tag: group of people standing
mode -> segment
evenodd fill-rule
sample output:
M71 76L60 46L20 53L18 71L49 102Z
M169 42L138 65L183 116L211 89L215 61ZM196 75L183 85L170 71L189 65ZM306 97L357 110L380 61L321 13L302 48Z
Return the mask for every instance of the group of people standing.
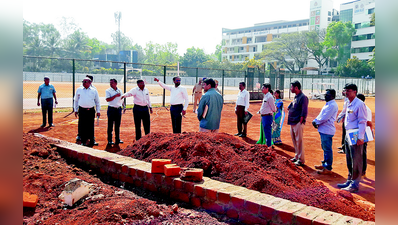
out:
M357 93L357 85L347 83L342 94L346 96L343 109L337 117L338 107L335 101L336 93L335 89L327 89L325 96L326 103L317 117L312 121L312 125L319 131L321 142L321 146L324 152L324 159L321 164L315 166L319 174L331 174L333 161L332 140L336 131L335 122L343 121L343 145L341 149L346 155L348 173L347 182L336 185L342 189L352 192L357 192L359 188L359 182L366 172L366 153L365 130L366 126L372 127L372 115L370 109L364 104L365 96ZM136 140L141 139L141 123L143 124L145 135L150 133L150 116L153 112L148 89L146 88L143 80L137 80L137 86L125 94L118 88L116 79L110 79L110 87L106 91L108 124L107 133L108 144L122 144L123 142L120 138L120 126L123 108L125 108L123 98L134 97L133 113L135 126ZM199 131L217 133L219 130L224 99L218 90L216 81L210 78L199 81L193 88L194 102L194 111L199 121ZM83 79L82 84L76 91L74 99L74 108L75 116L79 118L78 123L78 135L77 140L81 141L83 145L99 145L95 142L94 131L95 117L100 118L100 103L97 89L92 84L92 77L88 76ZM269 83L264 83L262 87L263 98L261 107L257 114L261 114L260 139L257 144L265 144L271 149L274 144L281 144L281 131L284 119L284 108L280 90L273 92ZM309 100L301 90L301 85L299 81L293 81L289 90L296 95L288 107L288 117L287 122L290 127L291 138L295 149L295 156L291 159L296 165L301 166L305 165L303 133L308 113ZM185 87L180 86L181 82L181 77L173 77L173 86L166 85L158 79L153 79L162 87L170 92L170 111L173 133L181 133L182 118L186 113L189 102L187 91ZM250 94L247 90L244 82L240 82L235 111L237 118L237 125L238 133L234 136L247 137L247 121L245 117L249 114ZM38 88L38 106L42 105L43 121L42 127L46 126L46 116L48 112L48 124L54 127L52 117L53 97L57 105L56 92L54 86L49 83L49 77L44 77L44 83ZM357 140L355 144L351 144L345 132L358 128ZM112 137L113 129L115 134L115 143ZM202 88L205 93L202 96Z

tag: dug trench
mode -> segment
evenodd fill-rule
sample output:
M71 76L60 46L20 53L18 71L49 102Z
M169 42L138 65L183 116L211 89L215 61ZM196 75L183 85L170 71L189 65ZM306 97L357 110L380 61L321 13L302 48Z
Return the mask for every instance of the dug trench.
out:
M344 191L334 193L300 167L298 167L287 158L280 155L275 151L267 150L266 146L249 144L226 133L204 133L190 132L181 134L159 133L152 133L144 137L117 153L118 154L149 162L153 159L170 159L174 163L182 167L202 168L206 177L216 180L240 186L281 198L326 210L361 219L365 221L375 221L374 211L363 208L354 202L351 194Z

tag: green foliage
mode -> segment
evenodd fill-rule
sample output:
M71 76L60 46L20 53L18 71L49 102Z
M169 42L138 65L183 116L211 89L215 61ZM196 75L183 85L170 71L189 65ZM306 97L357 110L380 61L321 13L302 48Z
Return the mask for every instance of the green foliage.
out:
M186 53L184 53L184 56L180 59L181 65L181 66L188 67L199 67L202 63L207 61L209 57L205 54L203 50L199 48L192 47L187 49Z
M350 54L349 50L344 52L344 47L348 45L351 41L352 36L357 32L351 22L344 22L346 23L340 21L336 22L332 22L328 25L324 43L326 50L327 55L331 58L336 58L340 65L348 59Z
M375 76L375 70L371 68L369 64L365 62L360 60L355 56L351 59L348 59L346 63L342 64L339 65L336 70L336 75L342 77L365 77L369 75L373 77Z

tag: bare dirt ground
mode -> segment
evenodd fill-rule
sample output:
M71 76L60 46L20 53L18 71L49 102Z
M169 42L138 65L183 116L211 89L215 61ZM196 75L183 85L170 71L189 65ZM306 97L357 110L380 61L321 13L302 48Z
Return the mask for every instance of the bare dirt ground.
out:
M304 139L306 163L302 170L324 184L333 192L337 193L336 184L344 182L347 175L347 170L345 160L345 155L337 153L337 147L340 146L341 138L341 124L336 124L337 131L334 137L333 145L334 151L333 175L318 175L313 166L319 165L323 157L323 152L320 145L319 133L312 126L310 122L316 117L325 103L324 101L310 100L308 120L307 124L304 130ZM44 135L57 138L71 142L75 141L77 130L77 119L72 115L67 116L69 112L65 112L65 110L60 110L60 112L54 114L54 121L56 126L52 128L39 128L41 121L41 112L25 112L23 116L23 133L36 132ZM128 111L123 115L121 127L121 138L125 143L117 147L107 148L106 128L107 126L106 111L102 109L101 114L100 126L95 126L95 132L96 140L100 145L93 148L117 152L135 143L135 137L134 124L132 116L132 111ZM353 200L356 204L369 211L375 212L375 141L368 143L368 162L367 178L360 185L360 190L357 194L353 194ZM158 133L172 133L170 116L169 112L164 108L156 108L151 116L151 131ZM233 104L225 104L223 110L220 131L228 134L232 134L236 133L236 117ZM289 158L294 157L294 152L286 117L284 126L282 130L282 137L283 145L276 146L275 151L280 155ZM242 139L249 144L253 144L259 139L260 121L260 117L256 114L248 125L248 137ZM189 105L187 116L183 119L182 132L196 132L198 129L198 122L196 114L192 113L192 105ZM375 98L367 98L366 103L374 113L375 111ZM261 103L251 103L249 110L254 114L259 110ZM337 100L340 110L342 109L343 101ZM284 102L285 108L291 102L288 100ZM373 121L375 121L375 114L373 114Z

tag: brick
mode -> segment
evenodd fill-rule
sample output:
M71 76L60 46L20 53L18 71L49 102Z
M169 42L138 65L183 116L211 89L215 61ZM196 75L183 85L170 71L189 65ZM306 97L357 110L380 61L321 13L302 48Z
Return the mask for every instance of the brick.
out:
M164 165L169 164L171 164L171 159L152 159L151 164L151 172L154 173L162 173L163 175L164 171Z
M231 199L231 197L229 193L225 193L223 192L217 191L217 200L225 204L229 204L229 203Z
M23 207L34 207L32 208L36 207L38 200L38 196L34 194L30 194L27 192L23 192Z
M145 171L141 170L136 170L136 173L137 177L142 179L145 178Z
M326 211L322 210L324 209L320 209L312 206L308 206L294 213L293 214L295 223L299 225L311 225L313 220L319 215Z
M113 179L118 180L119 178L119 174L117 173L112 173L111 176Z
M144 189L146 189L152 192L157 192L158 190L154 184L147 181L144 181L143 184Z
M285 204L289 203L290 201L284 199L278 198L274 198L268 201L265 201L261 204L260 209L260 213L261 217L266 219L271 221L274 214L276 209L277 209Z
M174 182L174 178L170 177L164 177L163 182L166 186L172 186Z
M237 208L238 209L243 208L244 206L245 200L243 198L235 196L231 196L231 200L233 207Z
M126 182L132 184L134 184L134 180L133 177L129 176L126 177Z
M259 215L253 215L253 214L246 211L239 211L239 221L240 221L246 224L262 224L262 219L257 216Z
M142 182L139 180L134 180L134 185L137 187L141 187L142 186Z
M214 202L204 201L202 203L202 207L207 210L221 214L225 214L225 212L222 206Z
M226 215L230 218L234 219L238 219L239 217L238 211L236 209L232 208L228 208L226 212Z
M363 220L360 220L362 219L346 216L342 216L344 217L341 217L335 222L331 224L345 225L343 224L357 225L361 224L362 225Z
M342 217L343 217L343 215L338 213L327 211L325 211L314 219L312 224L315 225L319 225L330 224L336 221Z
M273 198L272 196L257 192L258 193L254 193L248 196L245 196L244 199L245 200L244 207L245 209L254 214L258 214L261 204L265 201L269 201Z
M164 165L164 174L167 176L180 176L180 172L181 168L175 164L168 164Z
M202 181L203 177L203 169L194 168L190 168L186 170L181 174L181 179L188 181L193 181L198 182Z
M201 205L201 199L196 197L191 197L191 204L195 207L200 207Z
M136 169L134 168L129 167L128 170L128 175L132 177L136 177L137 176Z
M273 221L275 221L281 224L286 224L291 222L294 218L294 213L306 207L306 205L299 203L294 202L290 202L286 204L275 210L276 211L274 217L273 216Z
M181 179L177 178L175 179L174 180L174 188L178 190L181 190L183 187L183 181Z
M145 180L150 181L152 181L153 174L149 172L144 172L144 176L143 176Z
M185 182L184 185L184 191L188 193L194 193L194 188L195 184L192 182Z
M147 172L150 173L151 171L151 164L146 162L144 162L142 163L134 166L134 168L135 168L137 172L137 176L140 176L138 177L143 178L144 174L143 172ZM137 171L141 171L140 173Z
M92 156L89 154L84 154L84 160L87 164L91 164L91 162Z
M124 174L119 174L119 180L123 182L127 182L127 176Z
M161 186L164 175L158 174L153 174L153 182L156 184L154 185Z
M177 191L171 191L170 193L170 197L174 199L176 199L184 202L189 203L190 201L189 195L186 193L181 192Z
M216 201L217 199L217 191L210 189L205 189L206 197L208 200L212 201Z
M203 187L204 186L200 186L196 185L194 187L194 194L199 197L204 197L206 195L205 190Z
M159 190L161 194L168 196L170 195L170 191L169 188L165 187L160 187Z

